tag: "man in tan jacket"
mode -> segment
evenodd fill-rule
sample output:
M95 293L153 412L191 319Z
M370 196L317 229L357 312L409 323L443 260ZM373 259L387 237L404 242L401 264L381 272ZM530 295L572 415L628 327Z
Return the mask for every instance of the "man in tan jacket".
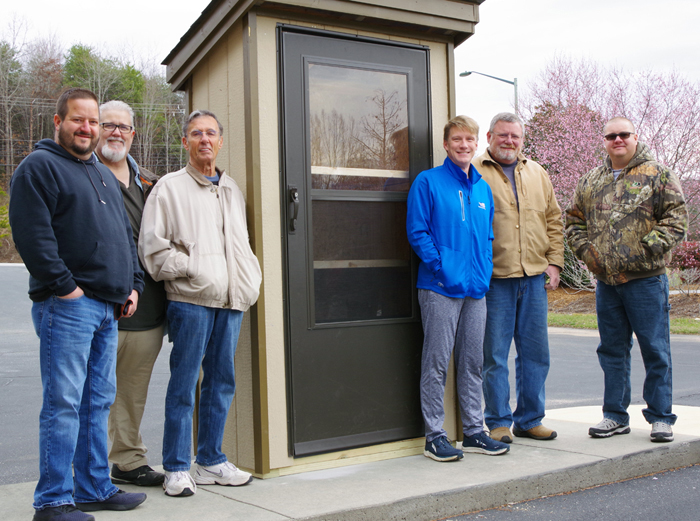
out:
M547 322L548 301L546 291L556 289L559 283L559 273L564 264L563 228L561 215L548 174L540 165L521 154L525 129L519 117L511 113L499 113L492 120L487 135L489 146L486 152L474 161L474 165L492 189L495 207L493 253L493 273L486 296L487 318L484 347L483 385L485 404L484 418L492 438L507 443L512 442L511 425L516 436L544 440L554 439L558 433L542 425L545 409L545 382L549 368L549 356ZM507 361L512 340L516 346L516 410L511 412Z

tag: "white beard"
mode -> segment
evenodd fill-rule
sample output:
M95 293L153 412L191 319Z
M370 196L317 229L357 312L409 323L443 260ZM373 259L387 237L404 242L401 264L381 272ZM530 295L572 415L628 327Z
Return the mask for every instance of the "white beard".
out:
M516 150L512 149L508 149L496 148L494 152L492 149L492 156L498 161L508 164L510 164L516 161L518 156Z
M109 142L102 147L101 152L102 156L107 160L113 163L117 163L121 161L126 156L127 152L125 146L120 150L115 150L109 146Z

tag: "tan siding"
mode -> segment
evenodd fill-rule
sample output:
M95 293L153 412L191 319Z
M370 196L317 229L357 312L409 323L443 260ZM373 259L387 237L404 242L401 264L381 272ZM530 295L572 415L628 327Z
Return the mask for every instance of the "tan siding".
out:
M237 22L228 35L228 68L227 73L229 88L229 149L231 153L231 164L229 170L246 197L247 194L248 174L245 166L246 150L245 112L244 57L243 34L244 27L242 22ZM246 312L246 320L240 336L236 361L237 390L236 394L237 440L237 460L239 465L250 470L255 469L253 387L255 380L253 373L251 331L251 314ZM252 213L251 208L255 202L247 200L247 214L250 220ZM250 231L252 223L248 223Z
M192 84L191 97L192 111L201 107L207 107L209 104L209 60L202 60L194 71L192 77Z
M263 234L263 249L265 253L265 277L263 281L265 293L264 328L267 360L268 404L269 437L270 467L277 468L289 465L291 460L288 456L286 373L285 360L283 290L283 255L280 238L281 232L280 188L279 125L277 81L276 20L257 16L256 40L250 43L257 46L257 57L256 70L258 77L258 137L260 145L261 215Z
M442 164L446 155L443 145L443 128L451 116L449 103L448 92L449 86L447 64L448 60L447 51L447 45L440 43L427 43L430 47L432 106L433 148L433 158L434 166Z

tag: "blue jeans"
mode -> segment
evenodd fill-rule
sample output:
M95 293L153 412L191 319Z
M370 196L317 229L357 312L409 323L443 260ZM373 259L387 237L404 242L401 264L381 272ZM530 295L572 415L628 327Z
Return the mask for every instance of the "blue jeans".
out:
M200 394L198 418L197 463L207 467L228 461L221 449L225 424L235 391L234 357L243 315L242 311L212 308L170 300L167 311L170 337L173 343L170 359L170 379L166 395L163 449L163 468L169 472L189 470L191 463L192 441L192 421L195 402L195 392L201 366L203 373Z
M102 501L117 493L118 489L112 484L109 474L107 422L110 407L114 400L116 389L115 364L118 333L114 313L114 304L83 297L65 300L53 296L44 301L32 304L32 317L35 329L40 341L40 364L43 392L43 401L40 417L40 475L34 496L34 508L39 509L78 502Z
M598 281L596 292L596 305L600 343L597 349L598 358L604 373L605 385L603 407L603 416L626 425L630 423L627 409L631 400L631 349L633 345L632 332L637 338L646 372L642 395L648 406L642 411L647 422L661 421L673 425L677 417L672 412L672 367L670 347L669 290L667 275L632 280L624 284L613 286Z
M487 315L484 346L483 390L485 403L485 422L490 430L500 427L510 427L513 422L518 429L528 430L541 424L545 413L545 381L550 367L547 321L548 301L546 292L544 274L514 278L492 278L486 295ZM516 410L511 412L508 361L510 347L513 339L516 347L515 372Z

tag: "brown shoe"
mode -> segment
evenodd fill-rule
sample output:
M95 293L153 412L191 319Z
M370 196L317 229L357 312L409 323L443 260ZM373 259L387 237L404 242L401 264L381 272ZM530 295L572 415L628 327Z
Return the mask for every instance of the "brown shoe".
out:
M531 438L537 440L551 440L556 439L557 435L556 431L554 431L541 425L539 425L528 430L522 430L514 426L513 431L514 435L518 437L526 437Z
M512 444L512 436L509 427L499 427L490 431L489 435L491 439L505 443Z

